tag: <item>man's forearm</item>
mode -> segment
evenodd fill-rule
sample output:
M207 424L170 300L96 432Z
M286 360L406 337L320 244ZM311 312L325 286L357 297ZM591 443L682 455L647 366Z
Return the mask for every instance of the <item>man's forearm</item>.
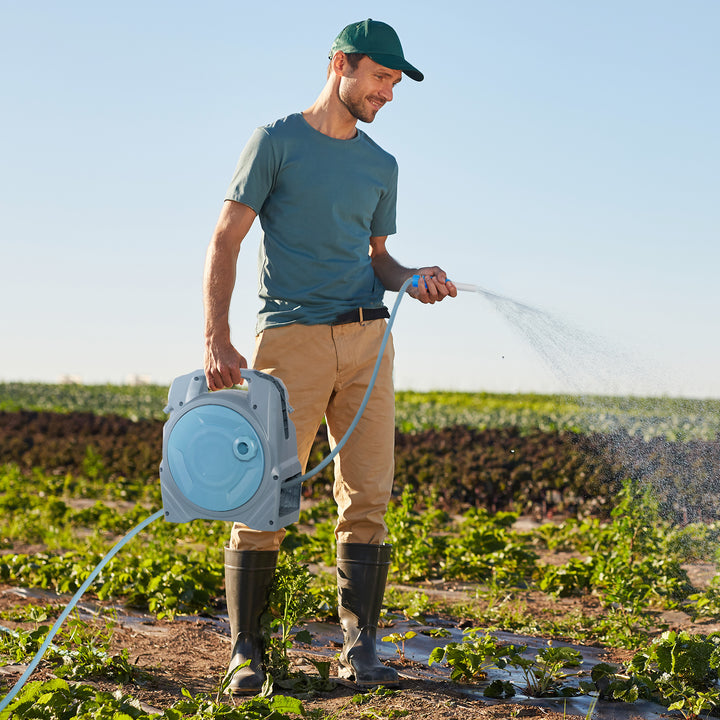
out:
M390 291L398 291L404 282L417 271L412 268L407 268L398 263L389 253L385 252L379 254L372 258L373 269L376 275L386 289Z
M236 258L231 257L229 253L216 243L211 243L207 253L203 282L203 298L205 322L205 334L206 342L215 340L230 341L229 314L231 300L236 278Z

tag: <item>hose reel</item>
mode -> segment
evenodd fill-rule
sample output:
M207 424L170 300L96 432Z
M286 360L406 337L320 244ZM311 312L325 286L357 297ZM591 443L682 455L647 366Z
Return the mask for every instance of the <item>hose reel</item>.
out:
M254 370L243 369L241 373L248 385L248 390L230 389L209 392L203 369L176 378L171 385L165 410L169 416L163 428L163 454L160 469L161 490L165 520L169 522L185 522L195 519L237 521L257 530L277 530L298 520L301 494L301 466L297 456L297 443L285 386L280 379Z

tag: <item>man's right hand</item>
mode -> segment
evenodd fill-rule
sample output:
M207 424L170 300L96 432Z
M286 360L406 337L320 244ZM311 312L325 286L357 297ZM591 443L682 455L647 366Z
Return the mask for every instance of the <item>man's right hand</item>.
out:
M247 367L247 360L230 344L220 346L207 342L205 350L204 368L209 391L217 390L242 384L241 369Z

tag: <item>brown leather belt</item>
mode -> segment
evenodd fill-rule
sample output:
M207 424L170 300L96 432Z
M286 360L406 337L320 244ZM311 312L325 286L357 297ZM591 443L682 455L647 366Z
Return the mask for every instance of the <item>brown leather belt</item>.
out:
M383 306L378 308L357 308L340 315L330 324L335 325L339 325L358 322L362 323L368 321L383 318L389 318L390 314L387 308Z

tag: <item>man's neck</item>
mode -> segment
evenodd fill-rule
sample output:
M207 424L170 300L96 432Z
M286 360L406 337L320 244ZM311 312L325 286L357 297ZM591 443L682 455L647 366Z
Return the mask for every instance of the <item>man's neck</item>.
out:
M337 98L337 94L332 91L332 87L328 84L323 90L313 105L302 113L305 120L316 130L332 138L345 140L354 138L357 134L357 120Z

